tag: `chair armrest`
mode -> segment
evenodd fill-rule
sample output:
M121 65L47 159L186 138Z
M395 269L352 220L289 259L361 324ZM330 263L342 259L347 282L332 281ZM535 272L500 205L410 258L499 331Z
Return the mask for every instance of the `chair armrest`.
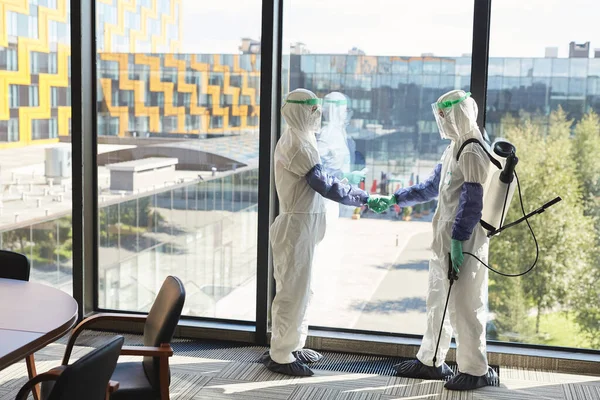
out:
M98 322L105 321L116 321L145 323L148 315L136 315L112 313L100 313L87 318L80 322L72 331L65 352L62 362L62 365L68 365L68 362L77 338L84 330L89 328L92 325Z
M15 400L26 400L28 396L30 391L38 384L45 381L56 381L61 374L65 370L66 366L61 366L53 369L45 373L38 375L31 379L21 388L16 397Z
M110 380L109 383L108 388L108 392L109 394L113 393L119 389L119 382L117 381Z
M161 344L161 347L141 346L123 346L120 355L138 356L161 357L169 357L173 356L173 350L169 344Z

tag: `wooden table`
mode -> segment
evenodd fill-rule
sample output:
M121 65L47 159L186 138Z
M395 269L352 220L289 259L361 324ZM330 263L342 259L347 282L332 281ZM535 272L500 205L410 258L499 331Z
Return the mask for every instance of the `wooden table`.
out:
M67 334L76 323L78 306L73 298L60 290L38 283L4 279L0 279L0 370L22 360L26 357Z

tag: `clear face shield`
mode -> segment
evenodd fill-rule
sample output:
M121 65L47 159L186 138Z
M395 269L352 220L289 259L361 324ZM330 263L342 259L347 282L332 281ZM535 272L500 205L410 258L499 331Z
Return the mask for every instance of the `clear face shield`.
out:
M322 112L322 108L323 100L319 98L310 98L312 99L300 100L286 100L286 103L295 104L299 104L304 105L311 106L311 114L312 120L311 129L317 134L321 127Z
M471 96L471 92L467 92L465 95L458 99L454 100L449 100L441 102L436 102L432 104L432 111L434 116L442 139L451 139L451 136L449 132L446 132L445 126L449 124L448 118L451 112L453 106L462 102Z

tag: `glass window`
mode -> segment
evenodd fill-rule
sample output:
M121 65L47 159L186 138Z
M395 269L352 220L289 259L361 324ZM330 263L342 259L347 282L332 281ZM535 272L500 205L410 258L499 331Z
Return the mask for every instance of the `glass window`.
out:
M12 71L17 71L18 69L18 62L17 53L16 49L12 48L8 48L7 51L6 55L7 61L6 59L7 65L7 70Z
M98 144L99 214L98 300L100 308L147 312L165 277L173 274L184 281L187 293L184 314L190 316L250 321L255 320L257 232L258 211L257 202L258 183L244 178L249 174L258 175L258 137L260 106L260 64L261 0L251 0L241 3L229 0L215 3L208 8L196 0L181 0L181 20L161 26L172 13L172 1L157 1L159 17L141 21L139 13L124 13L131 30L145 23L150 34L139 39L134 50L127 30L121 39L107 37L105 27L117 20L117 5L97 0L98 9L102 8L97 29L98 43L113 43L113 49L99 49L105 59L98 63L98 78L101 83L99 96L108 107L98 107L98 135L126 137L137 147L129 154L126 149ZM150 178L142 173L135 185L111 173L111 165L126 161L141 165L159 161L157 156L172 160L173 164L153 172ZM302 58L302 72L321 72L326 75L332 72L332 57L322 56L317 65L314 57ZM174 139L178 146L157 151L149 161L143 148L158 138ZM124 77L134 82L128 88L120 80ZM217 155L211 162L206 161L205 152ZM138 2L151 10L153 1ZM238 27L215 34L223 26ZM156 88L152 81L156 78L164 82ZM180 85L179 76L186 76L185 83ZM110 53L127 53L126 58ZM176 16L179 7L173 6Z
M447 58L442 58L441 61L441 74L444 75L452 76L456 74L456 61L455 59Z
M423 74L431 75L435 75L439 76L441 73L441 61L439 58L427 57L425 59L424 57L423 70Z
M572 97L579 98L586 95L586 91L587 78L581 78L571 77L569 80L569 96Z
M503 76L517 77L521 76L521 61L520 59L510 58L505 58L504 61L504 71Z
M19 87L21 86L13 85L9 85L9 100L10 108L18 108L20 104Z
M17 142L19 139L19 120L16 118L10 118L8 122L8 141L11 142Z
M409 60L409 73L412 75L419 75L423 73L423 59L421 58L416 58L416 57Z
M569 72L570 60L568 59L553 59L552 62L552 76L555 77L567 77L569 76Z
M533 73L534 77L548 77L552 76L552 59L543 59L537 58L539 59L534 59L534 69Z
M33 16L30 16L29 29L29 37L32 38L38 38L38 19L37 15ZM37 6L32 8L33 9L37 10Z
M588 76L588 69L589 59L570 59L570 71L569 76L574 77L580 78L584 78Z
M589 69L588 73L590 77L600 77L600 58L593 58L595 59L590 59L588 60L589 64Z
M50 121L49 138L57 138L58 136L58 121L56 117L54 117L50 119Z
M345 71L330 70L314 79L290 61L290 82L282 82L282 87L310 89L322 98L334 91L340 91L350 99L349 124L340 135L332 166L345 172L369 168L364 187L372 193L387 194L429 176L447 144L440 139L431 110L431 103L457 83L462 86L462 77L470 80L471 58L460 56L471 52L472 40L473 1L449 4L442 1L424 4L413 2L408 12L405 4L390 2L370 2L367 14L362 3L345 3L345 13L323 6L321 0L285 1L283 35L289 39L284 48L297 41L303 41L311 56L300 55L301 59L336 54L345 54ZM341 245L345 250L340 252L325 251L316 256L313 279L315 292L310 312L310 325L398 333L423 334L425 327L425 299L427 288L427 267L430 256L431 225L422 222L431 220L434 204L429 203L408 213L393 209L378 218L371 212L350 207L331 206L332 218L327 220L327 232L320 248L331 249ZM453 31L452 46L432 32L439 32L439 25L431 19L432 10L443 15L450 12L453 17L446 28ZM402 46L381 37L411 37ZM405 285L408 279L412 284L409 292L391 289ZM382 245L380 239L387 234L392 238L390 246ZM310 14L312 29L306 29L303 17ZM325 112L321 134L325 134L329 121ZM366 224L355 224L358 215ZM399 234L399 248L392 243ZM334 36L330 32L345 32Z
M52 87L51 90L51 106L53 107L57 107L58 105L58 88L54 87Z
M404 58L400 57L392 57L392 73L395 74L402 74L407 75L408 73L408 60Z
M38 74L40 72L39 67L39 63L38 61L39 57L39 53L35 52L31 52L30 55L30 65L31 73L36 74Z
M382 74L387 74L391 73L392 67L391 68L392 63L390 57L379 57L378 60L378 72Z
M504 74L504 67L505 63L503 58L491 58L489 59L488 68L488 74L490 77L493 76L503 76Z
M10 11L6 13L7 29L9 35L14 36L19 36L18 25L18 14L14 12Z
M557 77L553 77L551 83L551 94L554 99L565 96L566 97L568 93L569 83L569 78Z
M330 73L331 60L330 56L316 56L316 73L321 74L326 73Z
M519 156L518 174L526 208L534 209L555 196L554 184L560 181L563 202L574 206L567 212L557 210L530 219L540 250L534 272L518 278L502 277L490 271L489 299L490 321L487 328L488 338L502 341L576 348L598 348L598 320L590 317L597 311L598 277L600 259L595 254L600 232L593 218L600 210L597 204L582 204L581 198L594 198L600 195L596 185L598 171L591 172L579 161L585 157L595 157L583 140L597 136L600 126L594 119L587 119L586 111L600 112L600 103L596 94L600 62L591 58L583 43L597 37L597 17L600 6L581 0L570 2L555 2L550 9L544 0L526 1L492 1L491 19L490 54L494 57L505 57L520 63L520 82L515 81L512 69L507 68L503 77L503 89L499 91L490 76L486 114L486 129L497 137L506 138L515 145ZM515 274L525 271L536 257L536 243L525 223L505 230L501 235L490 238L490 260L503 273ZM522 217L520 194L516 193L507 212L506 222ZM586 239L577 244L555 238L571 236ZM568 254L577 254L579 262L572 264ZM550 177L541 186L536 176ZM582 42L572 43L574 33ZM553 271L550 275L540 274L540 271ZM573 176L584 177L574 181Z
M521 60L521 76L524 77L531 77L533 76L534 64L534 60L530 58L524 58L522 59Z
M58 66L57 53L51 52L48 56L48 73L53 74L57 74L58 72Z
M316 64L315 66L316 57L306 55L308 56L301 57L301 68L302 72L307 73L314 73L316 70Z

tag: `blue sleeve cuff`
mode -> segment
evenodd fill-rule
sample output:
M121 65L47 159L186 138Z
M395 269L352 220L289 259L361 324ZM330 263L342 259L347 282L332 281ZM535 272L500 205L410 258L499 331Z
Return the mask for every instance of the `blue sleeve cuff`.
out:
M339 179L326 173L321 164L317 164L308 172L305 178L310 187L324 197L333 201L346 205L359 207L366 204L370 196L364 191L357 187L342 183Z
M397 203L400 207L405 207L427 202L437 198L439 192L439 188L442 165L441 163L436 165L435 169L429 178L422 183L398 190L394 195Z
M483 206L483 189L482 184L466 182L462 186L458 210L452 231L452 239L463 241L469 240L475 227L481 219Z

